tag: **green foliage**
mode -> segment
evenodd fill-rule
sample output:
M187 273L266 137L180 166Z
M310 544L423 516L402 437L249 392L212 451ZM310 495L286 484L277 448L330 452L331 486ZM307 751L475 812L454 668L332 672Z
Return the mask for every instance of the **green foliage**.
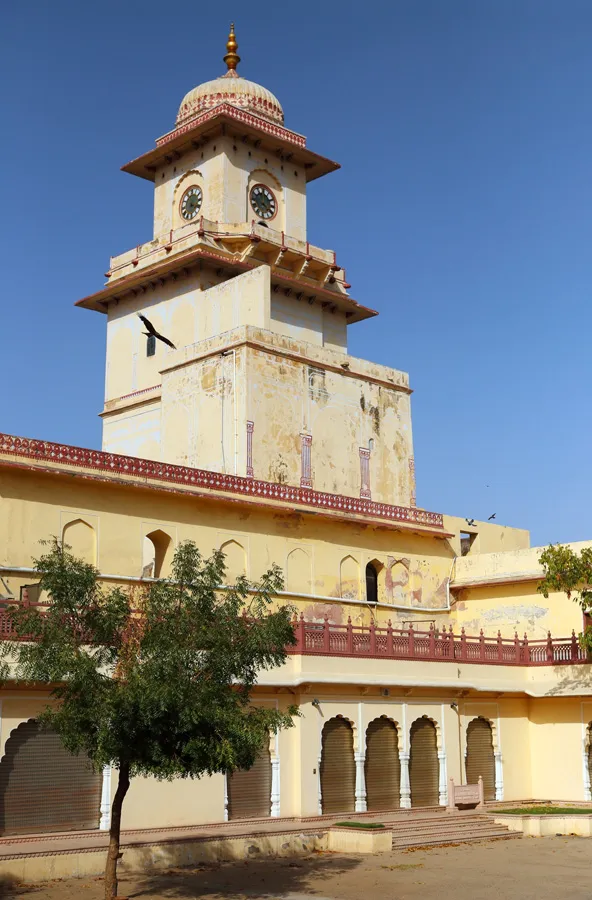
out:
M343 827L369 830L384 829L385 825L381 823L367 822L362 822L344 821L335 823L333 827Z
M250 767L271 731L291 726L296 707L283 711L251 704L251 692L260 671L281 665L286 659L286 646L295 642L289 607L272 608L273 596L283 587L280 569L273 567L252 587L243 576L227 589L218 589L225 581L224 553L218 551L205 560L191 541L180 545L175 555L171 580L160 580L134 592L100 587L97 569L75 558L55 538L35 565L41 574L41 587L51 600L47 608L21 607L14 610L15 632L26 641L1 642L2 678L52 684L52 703L39 718L58 732L66 748L74 753L86 752L97 769L107 764L126 769L130 775L151 775L161 779L201 775Z
M592 816L592 807L584 808L572 807L541 805L539 806L535 805L533 806L505 809L495 809L495 815L585 815Z
M564 592L569 599L573 598L580 606L585 614L592 613L592 547L585 547L579 553L575 552L569 547L561 545L550 545L541 553L540 561L544 569L544 578L539 584L537 589L547 599L552 592ZM580 636L580 643L587 651L592 651L592 628L588 627Z

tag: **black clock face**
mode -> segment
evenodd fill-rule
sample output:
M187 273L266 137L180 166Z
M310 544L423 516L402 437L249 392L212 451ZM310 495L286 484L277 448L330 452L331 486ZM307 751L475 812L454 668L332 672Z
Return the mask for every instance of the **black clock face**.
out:
M186 191L182 197L180 209L182 217L189 221L193 220L198 214L201 208L202 202L202 192L201 188L197 186L193 186Z
M266 220L273 218L277 211L277 203L274 195L265 185L259 184L253 187L250 194L250 202L253 209L259 218Z

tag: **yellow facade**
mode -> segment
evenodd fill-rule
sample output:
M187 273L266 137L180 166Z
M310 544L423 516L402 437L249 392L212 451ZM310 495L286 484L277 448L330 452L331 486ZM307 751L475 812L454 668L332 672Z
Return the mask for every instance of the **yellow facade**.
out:
M272 816L317 816L321 808L320 768L323 724L337 716L350 723L356 769L356 811L365 810L364 767L368 724L382 718L396 725L401 766L401 806L412 804L408 778L411 725L424 716L434 725L438 762L438 802L445 806L448 778L464 782L468 724L480 716L490 724L497 799L591 800L588 755L592 717L592 681L569 636L582 628L579 608L560 594L545 600L537 591L540 548L531 548L524 530L429 513L416 507L409 377L404 372L347 355L347 327L375 313L353 300L334 253L306 243L306 184L337 166L307 149L303 137L284 128L278 101L261 87L240 80L232 90L220 79L187 95L175 130L125 169L155 183L154 241L112 258L106 288L80 304L107 315L107 344L102 453L0 436L0 592L5 602L36 593L38 542L54 534L99 569L103 581L137 590L150 577L167 577L176 546L193 539L205 555L220 547L226 552L230 579L242 573L254 581L275 562L283 569L285 586L277 602L290 603L308 624L342 636L341 651L295 652L281 669L261 676L255 702L286 705L299 702L303 714L292 729L271 738ZM124 806L124 828L144 828L222 822L228 814L226 779L221 775L186 784L136 779ZM0 713L0 751L20 723L36 718L47 692L6 684ZM253 189L260 184L272 193L275 205L268 222L253 211ZM367 653L342 650L354 631L357 640L383 640L383 658L373 643ZM115 779L105 771L100 824L105 828ZM183 200L192 187L201 199L197 218L183 219ZM557 666L546 646L547 632L566 640ZM139 313L176 347L147 339ZM367 566L377 575L377 597L369 595ZM533 643L537 648L533 664L517 664ZM398 651L392 651L390 626L395 628Z

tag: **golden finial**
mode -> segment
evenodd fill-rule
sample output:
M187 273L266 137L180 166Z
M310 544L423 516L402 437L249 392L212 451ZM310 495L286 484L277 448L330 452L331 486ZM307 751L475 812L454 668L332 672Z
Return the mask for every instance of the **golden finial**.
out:
M238 45L236 41L234 27L234 23L231 23L229 37L226 45L227 53L223 58L225 63L227 64L228 72L236 70L237 66L240 61L240 57L237 53Z

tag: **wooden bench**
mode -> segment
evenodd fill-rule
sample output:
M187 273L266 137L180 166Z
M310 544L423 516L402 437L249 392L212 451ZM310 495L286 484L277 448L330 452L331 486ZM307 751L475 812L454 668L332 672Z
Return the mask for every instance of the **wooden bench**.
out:
M453 778L449 778L448 799L447 811L451 812L455 811L457 806L474 806L478 809L484 809L485 805L484 800L483 778L479 775L478 784L455 785Z

